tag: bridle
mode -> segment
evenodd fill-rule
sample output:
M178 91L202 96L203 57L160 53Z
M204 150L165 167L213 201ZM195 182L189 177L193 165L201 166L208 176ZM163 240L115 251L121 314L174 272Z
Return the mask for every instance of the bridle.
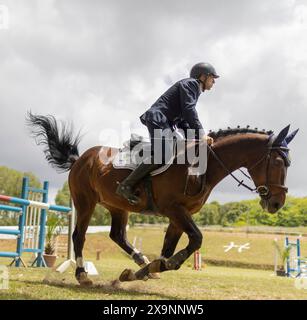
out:
M260 185L255 188L255 191L259 194L262 199L267 200L273 196L277 195L283 192L287 193L288 192L288 188L284 185L280 184L269 183L269 171L271 159L271 155L273 150L281 151L289 151L289 148L278 146L280 147L275 147L271 146L268 151L261 160L260 162L250 168L248 168L249 172L252 170L260 163L265 159L266 163L266 180L264 185ZM281 189L282 191L272 194L269 187L273 187Z
M239 180L225 165L209 145L207 146L214 157L230 176L239 183L238 187L242 186L251 191L251 192L255 192L259 194L259 195L263 200L267 200L273 196L277 195L283 192L287 193L288 189L285 185L269 183L269 171L272 153L273 150L277 150L281 155L285 162L285 166L288 167L290 164L290 160L286 158L282 151L289 151L289 148L281 146L273 146L273 140L271 136L268 144L268 148L264 155L253 165L249 168L247 168L249 172L253 170L261 163L265 160L266 162L266 174L265 183L257 186L253 188L245 184L243 180ZM281 189L282 191L272 194L269 187L273 187ZM241 173L251 180L253 179L243 171L239 169Z

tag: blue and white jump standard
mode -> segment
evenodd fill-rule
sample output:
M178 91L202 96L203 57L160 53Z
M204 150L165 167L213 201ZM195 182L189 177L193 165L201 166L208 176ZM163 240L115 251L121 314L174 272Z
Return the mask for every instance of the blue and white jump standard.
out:
M43 257L45 241L45 234L47 215L47 210L67 213L71 212L71 208L67 207L50 204L48 202L48 191L49 183L45 181L42 189L34 188L29 186L29 180L26 176L23 179L21 198L0 195L0 201L18 205L18 207L14 206L0 204L0 211L16 212L19 216L18 230L10 230L0 229L0 234L8 234L17 236L17 245L16 252L0 252L0 257L8 257L13 258L11 265L14 263L17 268L22 264L26 267L25 263L22 259L22 254L25 252L31 252L36 254L36 258L32 264L33 267L36 263L37 267L47 266ZM40 200L41 201L32 200L28 200L31 195ZM27 248L25 245L27 241Z

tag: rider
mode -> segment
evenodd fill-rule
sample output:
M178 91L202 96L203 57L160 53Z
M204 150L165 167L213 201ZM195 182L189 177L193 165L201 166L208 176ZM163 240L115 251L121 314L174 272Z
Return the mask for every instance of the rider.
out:
M140 117L141 122L147 127L150 135L152 149L154 144L154 134L155 130L162 130L169 129L173 130L175 125L179 129L185 130L190 129L195 129L198 133L198 137L209 145L213 144L213 138L206 136L196 110L195 107L200 94L206 90L210 90L215 82L215 78L219 77L211 64L207 63L198 63L192 67L189 78L184 79L177 82L172 86ZM150 163L141 162L135 170L131 172L129 176L120 183L116 191L117 194L122 196L127 199L130 203L135 205L139 203L139 198L134 194L133 189L138 182L149 173L162 165L154 163L152 151L150 162Z

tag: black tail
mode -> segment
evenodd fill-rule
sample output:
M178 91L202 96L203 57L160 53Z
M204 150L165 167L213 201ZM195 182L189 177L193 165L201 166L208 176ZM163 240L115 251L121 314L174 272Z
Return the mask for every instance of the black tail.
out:
M79 157L78 144L80 140L79 133L74 139L73 135L73 131L71 127L67 128L67 126L62 123L62 127L60 132L56 119L50 115L46 116L34 115L29 111L26 120L28 126L31 127L31 133L38 145L44 145L45 147L43 151L48 162L60 172L64 172L70 170L73 164Z

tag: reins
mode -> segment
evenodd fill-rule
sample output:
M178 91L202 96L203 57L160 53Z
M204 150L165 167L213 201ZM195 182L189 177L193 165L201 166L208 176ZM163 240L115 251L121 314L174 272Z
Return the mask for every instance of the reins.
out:
M237 186L238 187L242 186L251 191L252 192L253 192L258 188L253 188L249 186L244 183L244 180L239 180L226 166L209 145L208 146L208 147L211 153L217 161L230 176L239 183ZM247 177L251 180L251 177L246 174L240 169L241 172Z
M287 187L283 185L269 183L269 168L271 156L271 152L274 150L282 150L289 151L289 149L285 147L280 146L276 147L272 146L273 140L269 139L268 149L265 153L252 167L248 168L249 171L253 170L256 167L266 159L267 164L266 169L266 181L264 185L260 185L253 188L249 186L245 183L243 179L241 180L236 177L226 166L223 162L217 155L214 151L211 146L208 145L209 150L216 160L220 165L234 180L238 182L237 187L243 186L250 191L258 193L263 199L268 199L273 195L270 190L268 186L273 186L282 189L286 192L289 191ZM252 180L252 178L243 171L244 170L239 169L240 172L249 179Z

